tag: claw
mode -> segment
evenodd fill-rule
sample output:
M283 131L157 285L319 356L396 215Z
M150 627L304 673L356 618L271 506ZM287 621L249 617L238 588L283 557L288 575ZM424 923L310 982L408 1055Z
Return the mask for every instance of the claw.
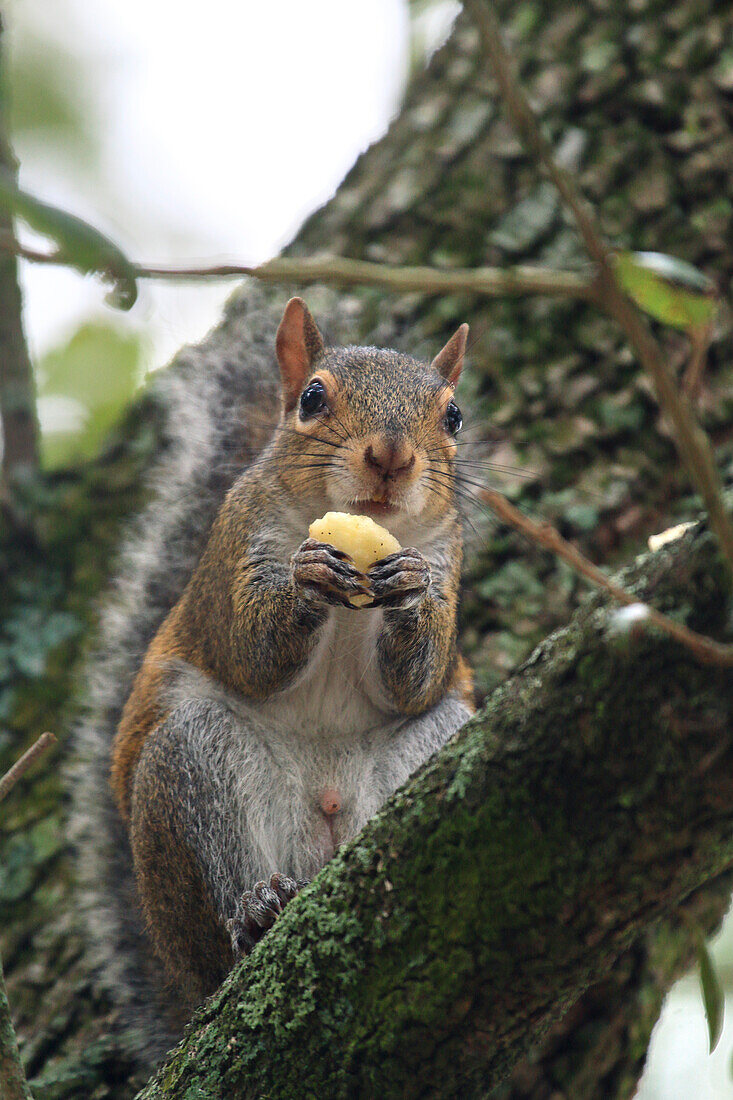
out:
M293 879L278 873L271 875L270 884L271 888L275 891L282 907L297 894L301 885Z
M430 566L422 554L416 548L407 548L378 562L368 572L374 594L374 605L389 609L408 608L419 603L431 584Z
M252 889L244 892L238 902L234 916L224 923L231 940L232 948L236 959L250 952L268 929L272 927L285 906L307 882L295 880L279 873L271 875L269 883L262 881L255 883Z

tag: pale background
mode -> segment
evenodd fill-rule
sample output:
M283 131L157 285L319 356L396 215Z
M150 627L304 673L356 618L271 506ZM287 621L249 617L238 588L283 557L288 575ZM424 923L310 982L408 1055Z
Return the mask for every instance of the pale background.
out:
M9 12L9 48L14 60L33 55L42 67L49 46L63 62L68 95L80 103L85 133L69 145L41 126L19 127L14 138L25 188L70 210L108 233L136 260L153 263L260 262L277 253L304 218L330 196L361 150L381 135L399 106L411 59L429 54L447 33L459 4L438 1L411 27L405 0L279 2L271 4L211 0L194 8L160 0L16 0ZM138 375L163 364L183 343L198 340L217 319L233 282L188 284L142 283L140 302L125 316L106 308L100 284L67 271L23 265L21 270L29 344L43 381L44 365L90 320L136 339ZM707 1055L707 1035L696 976L690 975L672 992L654 1037L639 1100L718 1100L733 1096L731 1073L732 1027L728 1026L714 1055ZM80 401L42 393L40 408L47 439L88 415ZM728 931L714 953L724 977L733 954L733 931Z

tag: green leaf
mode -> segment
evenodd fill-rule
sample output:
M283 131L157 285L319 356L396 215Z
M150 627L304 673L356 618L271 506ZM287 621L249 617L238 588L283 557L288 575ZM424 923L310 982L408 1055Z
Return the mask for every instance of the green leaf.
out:
M724 1019L724 996L718 975L703 938L700 936L696 950L699 965L701 990L709 1037L709 1053L713 1052L719 1041L722 1032Z
M96 229L76 216L41 201L20 189L8 173L2 172L0 176L0 207L19 217L33 229L55 241L60 259L84 273L98 274L115 285L106 300L117 308L129 310L137 299L136 269L117 245Z
M614 266L620 285L637 306L663 323L685 330L695 329L708 325L714 316L719 301L715 283L690 264L662 253L620 251L613 255Z

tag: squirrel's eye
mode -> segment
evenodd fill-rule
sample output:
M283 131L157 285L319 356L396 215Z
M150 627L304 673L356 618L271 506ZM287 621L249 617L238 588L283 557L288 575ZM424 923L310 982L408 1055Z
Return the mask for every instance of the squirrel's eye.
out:
M462 415L457 405L452 400L447 406L444 418L444 427L449 434L454 435L458 433L462 426Z
M322 382L316 379L309 384L303 392L300 399L300 416L304 419L313 416L326 407L325 400L325 389Z

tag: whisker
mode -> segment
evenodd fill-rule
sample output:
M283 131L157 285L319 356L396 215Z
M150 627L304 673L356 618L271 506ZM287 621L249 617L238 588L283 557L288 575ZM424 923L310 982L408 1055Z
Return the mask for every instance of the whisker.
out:
M479 440L475 438L465 438L467 432L475 431L486 426L478 425L474 428L470 426L461 428L454 439L455 446L478 446L481 444L494 445L505 441L509 438L508 435L489 435L484 438Z
M478 489L482 489L486 488L486 482L477 477L473 477L462 472L457 477L459 484L470 486Z
M351 433L349 429L333 410L329 410L329 416L335 420L337 424L343 429L343 435L339 435L335 430L332 425L322 418L317 417L319 423L321 423L328 427L343 440L347 440L351 438Z
M497 521L495 516L480 499L475 496L468 490L460 486L449 486L439 482L440 485L450 491L460 500L465 504L470 506L481 512L483 516L491 525L495 525Z
M296 436L299 439L306 441L315 441L332 448L338 449L343 447L344 443L339 442L329 439L325 439L321 436L312 434L306 435L284 425L280 430L285 433Z
M294 462L287 468L297 470L328 469L337 469L332 462L312 462L306 463Z
M331 452L309 451L294 455L278 456L278 467L291 469L305 466L301 458L311 458L323 460L323 464L335 468L341 464ZM227 466L222 465L221 470L236 473L254 471L272 460L272 456L268 454L262 454L249 463L232 463Z
M463 479L458 479L442 471L433 471L423 476L433 478L435 482L440 484L450 491L468 496L473 500L473 496L468 491L468 487L480 489L484 489L486 485L477 481L472 482L466 481L464 485Z
M336 457L331 454L317 451L303 451L291 456L292 460L296 461L300 458L305 457L312 457L332 460L336 461Z
M457 496L461 495L465 498L475 499L470 491L473 488L485 488L481 485L476 485L472 486L460 484L453 481L442 480L436 477L436 482L451 492L455 493Z
M467 467L477 470L482 470L488 472L496 472L508 475L532 479L540 476L536 471L519 468L507 465L488 462L484 463L470 460L457 460L455 465L459 468Z
M530 477L531 476L535 477L539 476L538 472L528 468L514 466L502 463L495 463L488 459L477 459L465 458L461 456L455 456L447 460L458 466L479 466L485 469L500 470ZM440 453L439 449L425 451L428 456L433 456Z
M453 456L450 460L456 466L472 467L492 471L501 472L527 478L535 478L540 476L537 471L501 463L495 463L488 459L480 459L464 458L460 456ZM426 449L426 454L431 457L437 454L443 455L442 448L436 447Z
M498 431L493 435L488 436L484 439L478 440L474 438L470 439L464 439L456 441L458 446L467 446L465 445L478 446L481 444L494 445L506 441L509 437L508 433L504 433ZM468 432L477 431L486 426L479 424L480 425L462 427L460 434L463 435Z
M466 505L471 505L478 508L485 513L488 519L488 514L478 500L468 494L464 494L459 490L457 492L455 486L450 486L444 483L432 480L429 476L424 479L432 485L429 491L442 500L450 504L454 503L456 496L460 502ZM480 533L471 519L462 508L458 507L462 519L470 525L476 537L480 538ZM441 492L442 488L446 492Z
M458 492L467 486L481 490L487 487L484 482L477 479L468 477L464 475L455 478L450 475L440 471L433 471L431 475L444 478L442 483Z

